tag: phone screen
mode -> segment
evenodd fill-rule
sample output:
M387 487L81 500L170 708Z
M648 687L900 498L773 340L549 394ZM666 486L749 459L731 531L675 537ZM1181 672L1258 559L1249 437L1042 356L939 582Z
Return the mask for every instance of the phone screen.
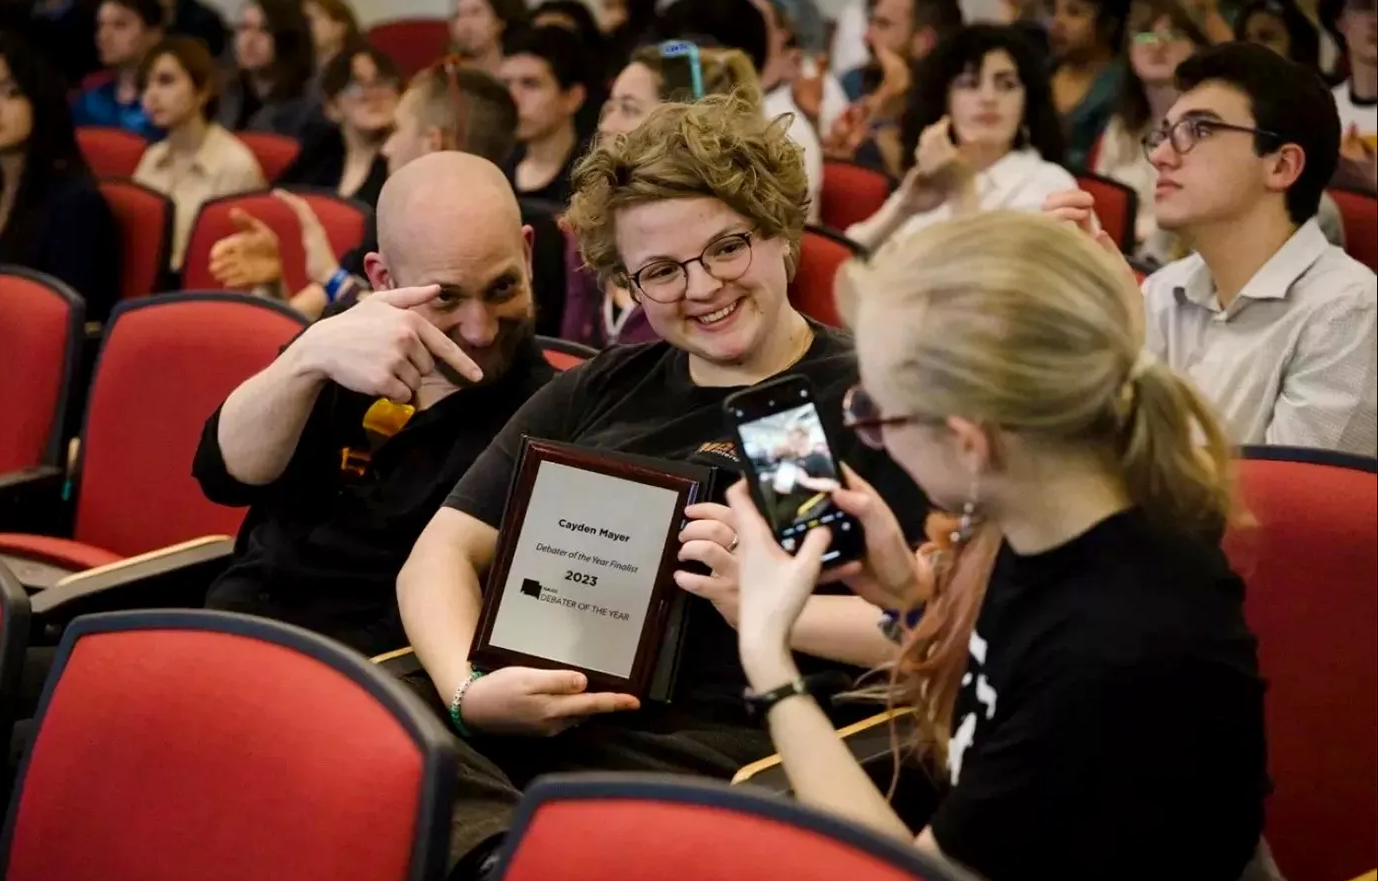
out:
M808 530L825 525L832 530L833 542L823 557L824 563L835 563L859 557L864 543L859 523L836 507L830 494L841 485L842 476L819 415L806 384L785 385L771 390L761 389L729 402L729 410L735 421L741 455L748 466L757 503L783 549L794 552Z

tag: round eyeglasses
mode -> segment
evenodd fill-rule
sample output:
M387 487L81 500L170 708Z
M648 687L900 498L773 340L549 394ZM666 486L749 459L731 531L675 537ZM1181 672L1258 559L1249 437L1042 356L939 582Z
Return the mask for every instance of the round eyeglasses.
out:
M1142 146L1146 157L1150 159L1159 145L1168 141L1178 155L1184 155L1191 151L1199 141L1218 131L1244 133L1271 139L1279 139L1275 133L1261 129L1235 125L1215 120L1196 117L1186 117L1170 125L1166 125L1149 131L1142 139Z
M750 268L752 260L752 232L743 232L722 236L709 243L698 256L685 261L657 260L643 266L629 277L636 289L649 299L659 303L671 303L683 298L688 288L688 265L698 262L710 276L720 281L730 282L741 278Z

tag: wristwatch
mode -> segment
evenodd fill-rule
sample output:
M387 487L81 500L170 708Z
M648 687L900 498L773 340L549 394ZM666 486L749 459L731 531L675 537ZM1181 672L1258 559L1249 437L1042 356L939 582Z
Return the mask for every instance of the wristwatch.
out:
M790 682L766 692L757 693L748 688L743 696L748 715L754 720L764 719L772 707L785 700L797 696L808 696L830 704L833 695L853 687L852 677L841 671L834 670L797 678Z

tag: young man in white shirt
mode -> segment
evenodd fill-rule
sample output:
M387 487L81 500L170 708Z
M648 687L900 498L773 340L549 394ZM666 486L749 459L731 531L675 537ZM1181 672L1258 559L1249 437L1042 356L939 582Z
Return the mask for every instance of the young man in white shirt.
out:
M1375 11L1375 0L1322 0L1319 12L1322 23L1336 38L1348 63L1350 77L1333 89L1342 132L1340 172L1337 183L1372 191L1378 188L1378 15Z
M1145 146L1158 173L1154 207L1160 226L1193 240L1197 252L1156 272L1143 283L1147 351L1189 375L1217 405L1238 443L1309 447L1376 455L1375 315L1378 311L1378 280L1372 272L1327 241L1314 220L1320 197L1336 166L1339 136L1338 117L1328 90L1314 73L1256 44L1230 43L1207 49L1179 66L1175 77L1181 94L1161 128L1147 136ZM1052 196L1046 207L1053 215L1085 221L1091 200L1083 194Z

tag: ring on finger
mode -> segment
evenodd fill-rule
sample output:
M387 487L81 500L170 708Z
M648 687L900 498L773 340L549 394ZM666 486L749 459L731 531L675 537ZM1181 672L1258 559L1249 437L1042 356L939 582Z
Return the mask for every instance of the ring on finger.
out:
M739 543L739 536L735 533L730 543L726 549L729 553L733 552L737 547Z

